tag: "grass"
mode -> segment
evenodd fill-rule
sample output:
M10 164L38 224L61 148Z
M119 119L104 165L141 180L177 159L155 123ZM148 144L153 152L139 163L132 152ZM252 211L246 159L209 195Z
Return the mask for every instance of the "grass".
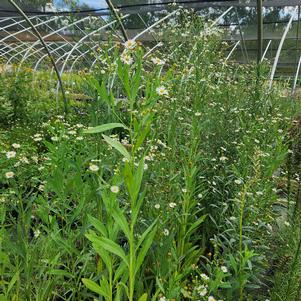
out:
M94 72L64 75L69 97L70 114L66 118L56 114L61 109L51 92L56 83L48 72L34 74L28 69L20 74L1 75L1 91L2 103L0 141L0 199L2 204L0 214L0 300L161 300L297 300L300 287L299 206L299 185L298 102L281 94L288 86L280 82L269 93L264 79L269 67L263 64L258 82L256 65L241 66L225 60L225 48L218 30L209 26L192 14L182 11L172 25L164 24L161 33L170 39L150 56L145 56L148 49L142 45L107 47L100 52L100 61Z

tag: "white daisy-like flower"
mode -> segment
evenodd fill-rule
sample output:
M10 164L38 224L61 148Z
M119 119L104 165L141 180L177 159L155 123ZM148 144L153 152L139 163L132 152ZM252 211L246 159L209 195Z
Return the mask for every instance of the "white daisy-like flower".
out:
M169 204L170 209L171 208L174 208L178 205L176 203L172 202L170 203Z
M125 64L129 65L133 64L134 61L132 57L128 54L124 52L121 54L121 61Z
M216 300L213 296L209 296L208 301L216 301Z
M151 59L154 64L157 65L164 65L165 63L165 61L158 58L153 58Z
M228 271L227 267L225 266L221 266L221 269L223 273L227 273Z
M205 273L201 273L203 274L200 274L200 276L204 281L208 281L209 279L209 278Z
M15 158L16 156L16 152L14 151L10 151L6 153L6 156L9 160L11 158Z
M159 301L167 301L166 297L162 296L164 297L160 297Z
M60 139L56 136L52 136L54 137L51 137L51 140L55 142L59 140Z
M41 185L38 186L38 190L40 191L44 191L45 187L45 186L41 184Z
M22 146L21 145L17 143L13 143L12 146L13 148L18 149Z
M96 164L92 164L89 166L89 170L93 172L97 172L99 170L99 166L95 165Z
M164 235L167 236L169 235L169 230L168 229L164 229L163 232Z
M243 183L244 182L240 179L236 179L235 181L234 179L234 183L239 185Z
M24 163L25 164L29 164L29 161L27 157L23 156L24 157L20 158L20 162Z
M120 190L118 186L114 185L115 186L111 186L110 189L112 193L118 193Z
M224 162L228 160L229 159L225 156L222 156L218 159L222 162Z
M129 40L124 43L125 48L129 50L133 50L137 45L137 44L135 40Z
M156 204L154 205L155 209L160 209L160 204Z
M31 159L36 163L38 163L38 156L32 156Z
M15 172L10 171L5 173L5 177L8 179L13 178L15 174L13 173Z
M38 238L41 233L42 232L38 229L37 228L34 232L34 237L37 238Z
M156 93L161 96L168 96L169 94L168 90L163 86L160 86L156 88Z
M202 285L197 288L198 294L202 297L206 296L206 295L208 292L207 287L206 289L205 285Z
M198 117L202 115L202 113L200 112L196 112L194 115Z

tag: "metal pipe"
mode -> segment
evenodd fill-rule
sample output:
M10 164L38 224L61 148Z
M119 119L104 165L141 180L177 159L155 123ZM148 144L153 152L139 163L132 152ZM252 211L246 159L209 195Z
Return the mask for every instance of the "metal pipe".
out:
M262 56L261 61L262 63L264 59L269 48L271 44L272 40L269 40L269 41L265 50Z
M257 0L257 51L257 62L258 64L261 62L263 45L263 25L262 6L262 0Z
M235 49L236 49L240 42L241 41L237 41L232 49L226 58L225 61L228 61L233 53Z
M117 20L119 25L125 41L129 40L129 39L124 26L122 20L119 15L117 11L111 1L112 0L106 0L106 2L114 16L116 20Z
M295 14L298 8L299 7L296 7L292 14L292 15L287 25L283 34L277 50L276 56L274 62L271 72L271 74L269 84L269 89L273 88L272 87L273 81L275 74L275 73L278 63L281 52L284 42L289 30L293 20Z

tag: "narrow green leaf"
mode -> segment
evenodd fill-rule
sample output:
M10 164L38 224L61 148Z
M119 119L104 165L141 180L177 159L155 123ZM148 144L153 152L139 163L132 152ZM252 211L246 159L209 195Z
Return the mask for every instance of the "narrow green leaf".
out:
M134 189L134 183L133 185L134 179L131 166L127 161L124 167L124 178L127 189L129 194L131 198L132 199L133 199Z
M141 206L142 206L143 202L146 192L147 191L143 191L140 195L137 202L136 202L135 206L133 210L132 217L132 222L135 226L140 210Z
M126 149L120 142L109 137L103 134L104 135L102 135L104 139L108 144L114 148L126 158L129 160L132 158Z
M197 221L192 224L187 232L186 231L185 237L186 237L192 234L193 232L194 231L195 231L200 224L202 224L207 216L208 215L204 215L200 217Z
M120 227L121 229L124 233L129 240L130 238L130 231L127 220L125 216L121 210L120 208L116 207L113 211L113 217L115 221Z
M104 298L107 300L105 301L111 300L112 295L110 289L110 287L107 277L106 278L103 274L101 281L100 279L100 285L101 289L105 292L108 297L109 298Z
M109 97L107 92L106 85L104 81L103 80L100 86L99 86L97 90L101 98L108 102L109 102Z
M87 288L96 293L107 298L109 297L107 293L97 284L93 281L89 279L83 278L82 281Z
M0 301L8 301L4 294L0 294Z
M135 270L135 274L137 274L142 264L149 249L152 244L153 240L157 230L156 226L147 236L145 239L141 249L137 258Z
M93 134L100 133L116 128L122 128L126 129L128 128L124 125L120 123L107 123L109 124L105 124L101 125L91 128L88 129L83 131L84 134Z
M104 249L116 255L121 258L126 265L129 266L129 263L125 253L121 247L116 243L113 241L109 239L104 237L100 237L98 240L101 244Z
M108 252L105 250L103 248L101 244L102 243L96 242L92 243L93 247L97 253L101 258L105 264L109 272L112 273L112 258L110 256L109 252Z
M157 222L158 219L156 219L144 232L141 236L137 244L136 248L137 252L140 246L143 242L146 237L152 230Z
M70 278L74 278L74 275L70 273L63 270L57 269L51 269L48 273L52 275L61 276L67 277Z
M14 275L9 283L7 290L7 293L9 293L11 289L12 289L14 285L17 281L19 277L19 271L17 271Z
M147 301L147 293L144 294L140 297L138 301Z
M135 203L137 199L138 195L140 191L142 181L144 170L144 158L140 160L138 167L134 175L134 183L133 183L135 188L133 196L133 202Z
M99 220L95 218L90 215L88 215L88 219L91 224L102 234L102 236L106 237L108 236L106 228Z
M115 271L114 276L114 282L118 281L119 279L123 277L127 280L126 278L128 277L128 270L126 264L123 262L122 262ZM124 277L125 276L127 277Z

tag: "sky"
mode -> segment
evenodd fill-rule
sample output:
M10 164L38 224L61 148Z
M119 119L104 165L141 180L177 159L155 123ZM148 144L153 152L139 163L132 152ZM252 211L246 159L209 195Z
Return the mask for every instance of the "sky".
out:
M102 8L107 6L105 0L80 0L79 2L82 4L86 4L94 8Z
M98 8L103 8L107 7L106 2L105 0L79 0L80 5L81 4L85 4L89 5L91 8L100 9ZM56 3L60 3L63 1L57 0L54 1L55 5Z

